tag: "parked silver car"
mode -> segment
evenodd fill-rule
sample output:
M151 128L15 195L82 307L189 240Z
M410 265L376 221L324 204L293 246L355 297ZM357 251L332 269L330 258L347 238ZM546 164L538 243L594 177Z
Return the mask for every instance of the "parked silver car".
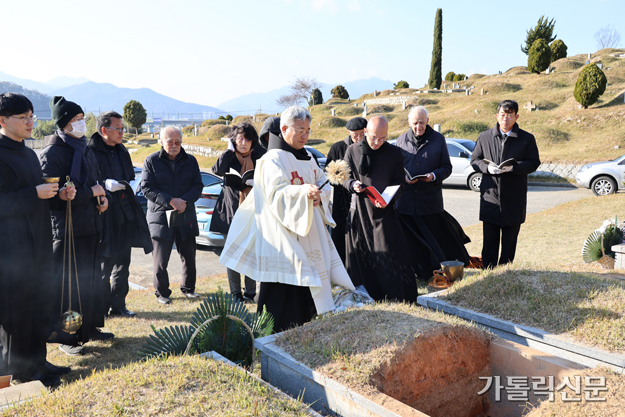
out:
M452 165L452 172L450 176L442 182L443 184L456 185L462 185L467 187L474 191L479 192L482 177L480 173L476 172L471 165L470 161L472 153L475 147L476 142L466 139L460 139L446 138L447 147ZM389 143L395 145L396 140L390 140Z
M615 160L588 164L583 166L577 174L575 178L578 185L586 188L590 188L595 195L599 196L612 194L624 188L623 182L625 179L625 154Z

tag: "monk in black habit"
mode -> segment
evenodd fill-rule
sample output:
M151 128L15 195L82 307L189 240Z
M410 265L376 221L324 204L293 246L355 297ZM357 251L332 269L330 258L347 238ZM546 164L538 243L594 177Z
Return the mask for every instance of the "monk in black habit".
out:
M0 241L0 375L10 375L22 382L39 380L46 386L53 386L61 383L58 375L69 372L69 368L55 366L46 361L46 340L49 334L49 318L52 313L51 309L54 304L51 299L53 275L52 234L48 199L56 195L59 189L58 183L45 184L37 156L33 150L25 146L24 139L30 138L34 123L33 106L29 99L19 94L6 93L0 95L0 228L4 236ZM67 190L63 189L59 197L67 199ZM75 190L70 193L70 197L75 194Z
M332 229L331 236L338 253L344 264L346 259L345 250L345 229L351 201L351 193L342 186L342 184L333 185L332 216L337 225ZM338 160L343 160L348 147L353 144L362 141L364 137L364 132L367 125L367 120L362 117L355 117L347 122L346 128L350 133L344 140L334 143L328 152L326 164Z
M427 259L425 271L429 269L430 251L425 249L420 253L411 253L394 206L395 202L401 195L404 182L403 157L400 149L386 142L389 123L383 117L375 116L369 121L365 131L366 139L349 147L344 158L351 170L350 178L342 185L354 194L347 224L346 255L346 268L355 286L363 285L373 299L378 300L386 299L400 301L414 302L417 297L416 274L424 269L418 260ZM388 186L399 185L399 189L388 204L373 204L363 191L365 187L374 186L381 194Z

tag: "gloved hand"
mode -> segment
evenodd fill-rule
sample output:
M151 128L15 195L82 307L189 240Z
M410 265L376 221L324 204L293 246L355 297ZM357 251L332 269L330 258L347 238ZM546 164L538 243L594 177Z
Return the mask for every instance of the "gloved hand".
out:
M105 188L110 191L113 192L123 190L127 187L125 185L113 179L106 179L105 182Z
M500 174L507 171L503 171L495 166L496 165L490 165L489 164L488 169L489 174L494 175Z
M245 185L253 187L254 185L254 181L253 179L249 179L245 181Z

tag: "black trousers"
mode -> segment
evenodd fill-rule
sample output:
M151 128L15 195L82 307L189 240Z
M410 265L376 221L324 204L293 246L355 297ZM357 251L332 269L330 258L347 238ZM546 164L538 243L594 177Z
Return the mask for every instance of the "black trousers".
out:
M484 268L493 268L495 266L513 262L516 250L518 236L521 225L501 226L491 223L483 222L483 242L482 255ZM499 255L499 250L501 242L501 255Z
M227 272L230 290L230 293L234 295L237 294L241 295L241 274L231 269L227 268ZM249 277L245 276L244 278L245 282L245 291L244 295L249 298L253 299L256 295L256 282Z
M169 241L158 239L152 239L153 245L153 260L154 270L153 283L156 296L169 297L172 292L169 288L169 278L167 269L174 241L182 263L182 283L180 288L183 293L191 293L195 291L196 277L196 246L195 237L191 237L186 239L182 239L178 228L174 228L174 239Z
M129 290L129 285L128 281L129 275L129 267L131 260L131 245L129 239L124 239L119 245L116 257L102 257L101 261L103 288L103 301L104 315L108 314L109 309L119 310L125 308L125 299Z

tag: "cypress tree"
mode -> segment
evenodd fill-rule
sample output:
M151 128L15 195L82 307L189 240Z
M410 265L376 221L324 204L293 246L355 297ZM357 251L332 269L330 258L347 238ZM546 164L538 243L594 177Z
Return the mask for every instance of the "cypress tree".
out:
M578 103L582 105L585 110L588 106L596 103L598 99L605 91L607 83L607 79L603 71L597 67L596 63L592 63L585 66L580 72L574 88L574 97Z
M439 88L442 82L442 9L437 9L435 20L434 35L434 42L433 46L431 67L428 84L430 89Z

